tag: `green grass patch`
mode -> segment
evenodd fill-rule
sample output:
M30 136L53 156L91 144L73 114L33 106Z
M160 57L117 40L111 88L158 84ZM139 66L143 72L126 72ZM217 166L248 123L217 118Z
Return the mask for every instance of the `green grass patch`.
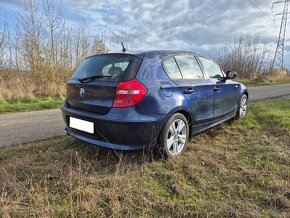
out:
M262 129L270 131L290 129L290 100L284 99L277 99L275 100L267 100L261 101L254 103L250 103L248 106L249 113L247 114L247 118L240 121L236 123L236 127L237 127L241 130L247 130L251 129L253 130L258 129Z
M2 113L15 112L26 111L30 111L48 109L56 108L60 107L63 103L65 99L58 97L35 97L33 98L24 98L9 100L10 101L2 100L0 98L0 114Z
M283 99L254 102L249 105L249 112L245 119L230 124L224 124L191 138L186 152L180 158L166 161L158 158L150 152L119 152L100 148L83 143L66 136L32 143L20 146L0 149L0 216L6 217L29 216L52 217L168 217L288 217L290 213L290 123L289 116L290 100Z

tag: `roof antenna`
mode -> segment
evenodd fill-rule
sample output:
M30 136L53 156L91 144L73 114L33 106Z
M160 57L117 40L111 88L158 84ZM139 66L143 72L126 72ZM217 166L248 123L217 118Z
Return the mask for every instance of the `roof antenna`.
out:
M122 52L125 53L126 51L126 49L122 41L121 44L123 48L122 47Z

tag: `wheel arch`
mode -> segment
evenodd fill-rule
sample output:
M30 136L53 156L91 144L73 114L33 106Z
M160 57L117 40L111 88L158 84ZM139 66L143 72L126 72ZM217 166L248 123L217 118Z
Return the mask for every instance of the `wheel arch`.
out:
M174 114L179 113L183 115L184 115L188 122L189 130L189 137L192 133L192 125L194 124L195 120L194 114L192 113L191 109L187 109L183 107L178 107L176 108L171 111L166 119L165 123L164 124L165 126L166 121L171 118Z
M190 137L192 133L192 129L193 119L189 112L185 110L179 110L177 111L173 114L179 113L183 115L184 115L187 120L189 128L189 135Z
M249 100L249 94L247 90L244 90L243 94L245 94Z

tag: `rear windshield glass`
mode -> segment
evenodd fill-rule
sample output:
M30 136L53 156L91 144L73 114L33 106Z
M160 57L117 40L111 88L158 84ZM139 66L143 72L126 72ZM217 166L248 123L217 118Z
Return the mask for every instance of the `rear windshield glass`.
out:
M104 55L98 55L87 58L79 67L75 72L72 77L74 79L81 79L93 76L101 76L97 80L106 81L124 81L133 79L136 75L141 63L141 59L135 56L126 54L106 54Z

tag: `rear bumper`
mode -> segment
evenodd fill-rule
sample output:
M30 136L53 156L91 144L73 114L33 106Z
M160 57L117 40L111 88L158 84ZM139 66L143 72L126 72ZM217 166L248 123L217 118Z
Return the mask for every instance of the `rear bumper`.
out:
M82 141L88 142L88 143L104 147L120 150L137 150L146 148L154 145L161 129L166 119L166 115L147 114L141 113L139 109L134 107L128 108L112 108L110 112L105 115L101 115L94 113L76 109L70 107L65 103L62 108L61 108L64 120L66 124L66 129L68 134ZM94 134L92 134L77 130L69 127L69 117L73 117L92 122L94 123Z

